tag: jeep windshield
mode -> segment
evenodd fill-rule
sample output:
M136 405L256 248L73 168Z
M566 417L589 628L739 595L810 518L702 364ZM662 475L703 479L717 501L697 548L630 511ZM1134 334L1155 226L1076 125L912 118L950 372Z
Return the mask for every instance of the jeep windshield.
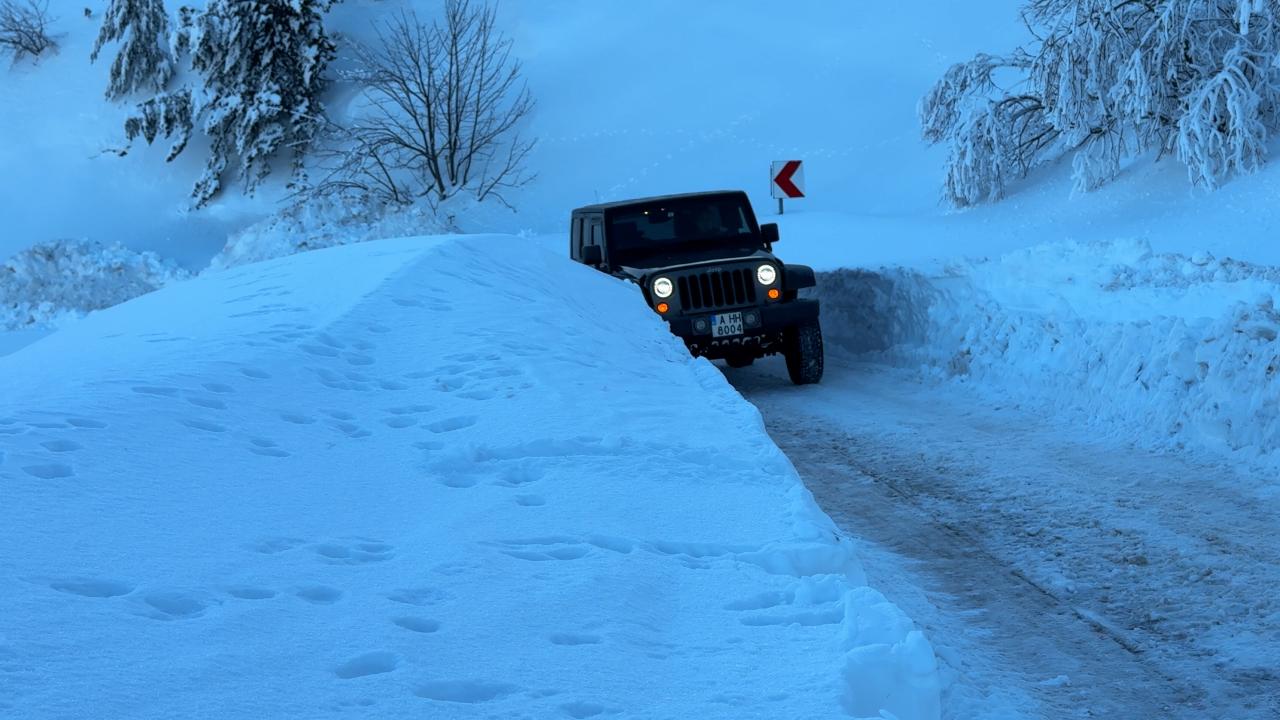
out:
M654 267L685 259L692 260L709 259L717 255L746 255L763 248L750 211L744 207L745 197L728 196L679 199L615 208L607 215L609 262L615 266Z

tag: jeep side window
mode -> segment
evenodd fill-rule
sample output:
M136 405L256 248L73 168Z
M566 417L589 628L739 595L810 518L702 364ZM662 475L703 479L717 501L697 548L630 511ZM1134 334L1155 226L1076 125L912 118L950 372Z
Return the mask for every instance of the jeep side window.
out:
M593 219L590 224L590 245L601 245L601 240L602 226L598 219Z
M578 217L573 220L571 230L571 257L575 260L581 260L582 256L582 250L584 243L584 226L585 222L582 217Z

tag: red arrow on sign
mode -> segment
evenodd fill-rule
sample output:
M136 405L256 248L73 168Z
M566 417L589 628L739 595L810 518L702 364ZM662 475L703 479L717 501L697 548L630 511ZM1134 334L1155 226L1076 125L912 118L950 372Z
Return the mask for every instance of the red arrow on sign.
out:
M801 166L801 161L797 160L791 160L784 163L780 171L774 176L773 181L787 198L797 198L804 197L802 190L794 183L792 178Z

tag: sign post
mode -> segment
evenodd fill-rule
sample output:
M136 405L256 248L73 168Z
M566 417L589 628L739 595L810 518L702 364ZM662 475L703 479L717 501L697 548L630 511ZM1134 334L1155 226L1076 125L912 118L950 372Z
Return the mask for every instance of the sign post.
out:
M784 213L783 202L784 198L801 198L805 196L803 191L804 179L802 161L798 160L772 161L770 173L772 196L778 199L778 214L780 215Z

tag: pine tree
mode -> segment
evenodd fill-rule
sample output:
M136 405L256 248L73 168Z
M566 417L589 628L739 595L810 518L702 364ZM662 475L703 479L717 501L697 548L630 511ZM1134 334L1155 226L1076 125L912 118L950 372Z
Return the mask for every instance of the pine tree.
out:
M159 137L174 138L166 158L170 162L183 151L189 141L193 128L193 112L190 88L183 88L172 92L163 94L139 104L134 115L127 119L125 125L126 136L130 141L142 136L149 145Z
M234 162L249 194L269 174L271 159L284 147L293 151L295 160L309 147L319 127L322 110L318 97L325 84L324 72L335 51L323 28L323 15L332 6L332 0L213 0L198 22L198 34L192 52L192 67L204 78L199 104L202 129L211 141L211 157L193 193L198 207L208 202L220 189L227 166Z
M291 152L296 172L322 124L323 109L319 97L326 84L325 71L335 49L323 28L323 17L336 0L210 0L207 10L197 15L187 6L181 9L179 28L173 39L174 52L180 57L189 57L195 81L192 86L161 94L139 105L134 115L126 121L126 133L131 140L142 136L149 144L159 137L175 138L168 157L170 161L186 148L191 133L198 129L210 140L206 168L191 192L196 208L206 205L220 192L229 171L243 180L245 192L251 194L271 170L272 161L282 152Z
M163 91L175 69L168 48L168 17L162 0L112 0L104 16L103 24L91 55L91 60L95 61L104 45L110 42L121 41L121 47L110 69L110 77L106 97L113 100L141 91Z

